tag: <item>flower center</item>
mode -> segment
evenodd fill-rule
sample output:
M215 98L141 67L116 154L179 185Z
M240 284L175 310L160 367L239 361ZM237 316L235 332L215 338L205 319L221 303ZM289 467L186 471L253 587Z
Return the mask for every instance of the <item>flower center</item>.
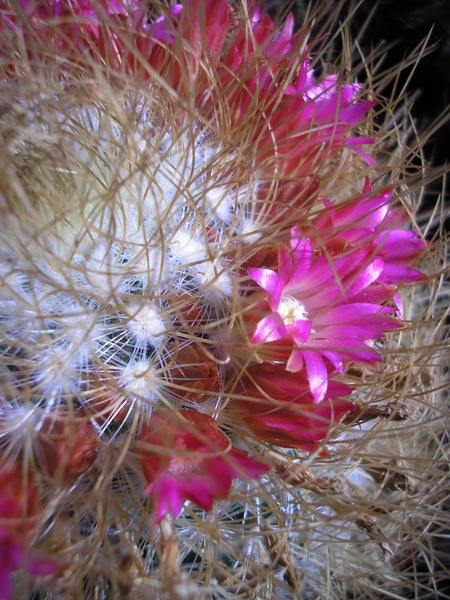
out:
M307 320L307 312L304 305L294 298L290 296L282 296L278 309L278 312L281 317L286 325L291 325L297 320Z
M186 445L180 440L176 440L174 451L170 459L168 470L171 475L180 475L183 473L189 473L200 468L205 458L200 450L196 452L186 447Z

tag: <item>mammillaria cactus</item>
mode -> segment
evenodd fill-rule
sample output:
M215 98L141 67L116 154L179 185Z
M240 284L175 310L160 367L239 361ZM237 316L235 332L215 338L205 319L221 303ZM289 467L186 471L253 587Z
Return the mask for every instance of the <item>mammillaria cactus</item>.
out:
M2 180L0 250L0 482L0 573L5 598L176 598L380 597L385 593L401 596L422 583L400 563L432 507L444 494L440 467L447 441L440 435L444 416L439 395L424 391L431 364L438 362L441 336L439 242L427 243L413 220L412 194L405 184L405 137L397 124L391 133L379 124L389 111L372 90L336 74L315 75L314 41L308 41L308 24L295 34L291 15L280 28L253 2L194 0L150 10L146 2L78 0L0 1ZM413 451L426 462L414 464Z

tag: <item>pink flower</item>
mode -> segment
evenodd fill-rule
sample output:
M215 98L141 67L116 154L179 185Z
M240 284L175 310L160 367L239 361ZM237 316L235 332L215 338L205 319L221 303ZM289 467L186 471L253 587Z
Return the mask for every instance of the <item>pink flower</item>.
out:
M12 573L17 570L22 569L32 575L49 575L55 572L57 568L55 562L44 557L32 550L26 547L20 540L14 539L8 532L6 528L0 527L0 587L2 600L8 600L13 598L13 586Z
M351 388L337 381L329 381L325 399L317 405L311 393L308 380L304 372L294 373L285 370L284 365L263 364L251 366L242 378L235 393L246 398L232 401L226 406L233 419L240 421L260 440L284 447L299 448L313 452L327 436L331 427L337 423L346 412L352 410L353 404L343 398L351 393Z
M355 245L373 242L377 255L383 259L383 268L377 281L387 284L411 283L425 280L426 276L410 265L423 254L426 244L417 233L400 229L408 219L406 211L401 208L392 208L392 191L390 190L376 196L371 195L371 182L367 179L361 195L340 206L335 206L328 200L323 203L328 208L312 221L311 236L319 236L321 244L326 244L328 249L333 253L333 248L341 248L346 246L350 243Z
M196 91L195 105L205 119L212 119L213 130L225 131L251 119L254 139L247 142L254 148L257 161L263 173L303 177L317 171L318 165L333 158L344 146L361 153L360 146L372 143L371 138L357 137L348 132L363 121L373 102L357 100L360 86L356 84L339 86L336 77L327 77L320 84L315 81L306 49L300 63L293 28L293 18L290 14L281 30L251 2L248 7L252 29L252 36L243 27L236 27L237 18L227 0L192 0L183 5L177 4L153 23L147 23L145 1L50 0L42 4L21 0L16 15L0 0L3 24L31 41L27 47L36 49L44 62L59 61L59 69L68 71L79 64L84 78L89 65L131 75L144 81L151 80L154 72L181 96L191 93L195 81ZM286 71L297 72L286 85ZM224 114L217 110L218 102L227 108ZM210 86L211 68L214 73L214 86Z
M270 310L265 309L263 302L258 304L259 318L250 340L253 345L265 345L260 351L270 356L270 346L274 346L275 352L284 346L288 354L286 369L292 372L306 370L312 394L316 402L323 401L327 392L329 362L341 373L348 362L371 363L381 360L377 352L366 343L371 340L384 336L386 331L400 327L400 323L390 316L391 310L380 305L395 294L395 287L375 285L383 270L383 262L370 243L364 247L351 249L337 258L315 252L309 239L302 237L299 229L293 228L289 250L283 243L279 245L278 272L264 268L248 269L249 274L268 294L267 303Z
M9 467L4 466L0 468L0 594L2 599L7 600L13 597L13 588L12 573L21 568L33 575L42 575L54 573L57 568L55 562L42 556L31 548L31 539L36 526L36 516L40 509L37 486L26 481L26 476L16 465Z
M208 415L192 410L182 410L175 412L164 410L157 410L152 413L150 423L144 427L139 438L139 454L144 475L149 484L145 490L145 494L151 494L155 500L155 522L159 522L169 511L176 517L180 512L185 498L207 511L211 508L214 500L227 497L234 477L247 478L256 477L268 471L267 466L250 457L244 452L233 448L229 439L219 428L215 420Z
M336 78L330 77L317 85L310 65L307 50L290 85L284 86L285 72L298 60L295 48L293 29L293 16L289 15L282 30L277 30L269 17L262 16L251 3L249 11L252 16L252 37L241 29L229 44L227 52L220 63L216 65L220 95L227 98L231 123L237 125L249 118L260 122L254 126L255 136L254 142L258 164L271 173L275 170L281 175L304 177L317 170L318 165L326 159L330 160L342 147L349 147L359 152L359 146L372 143L372 139L349 136L349 130L363 121L367 112L376 103L356 100L360 87L356 84L339 87ZM205 86L204 96L197 101L201 107L214 96L214 91ZM366 162L373 162L365 153ZM241 82L239 86L233 85L237 81Z
M10 11L4 0L0 0L0 33L2 24L26 41L29 58L35 60L37 52L41 61L48 62L59 61L61 70L68 70L79 63L84 73L90 61L99 64L107 64L119 72L127 64L131 46L138 47L138 38L144 35L147 21L147 4L141 0L134 2L127 0L101 0L97 3L90 0L47 0L43 2L28 0L19 0L15 11Z

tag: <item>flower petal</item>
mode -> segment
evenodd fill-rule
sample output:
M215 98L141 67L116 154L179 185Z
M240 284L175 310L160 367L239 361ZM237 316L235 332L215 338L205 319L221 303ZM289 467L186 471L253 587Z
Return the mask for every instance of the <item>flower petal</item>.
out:
M281 317L276 311L259 321L251 338L250 343L255 345L258 344L272 342L281 339L287 335L287 329Z
M269 293L269 297L268 301L272 310L276 310L278 308L283 288L283 280L277 273L271 270L263 268L250 268L247 272L263 289Z

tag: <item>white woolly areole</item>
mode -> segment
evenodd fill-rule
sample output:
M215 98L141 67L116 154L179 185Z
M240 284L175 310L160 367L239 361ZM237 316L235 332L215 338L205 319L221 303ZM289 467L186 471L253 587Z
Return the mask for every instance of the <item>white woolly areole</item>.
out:
M179 261L185 266L195 268L194 263L198 263L206 260L206 247L205 242L200 236L197 230L181 226L174 233L171 240L170 248Z
M132 334L138 344L149 345L157 347L163 343L167 328L166 322L161 315L161 311L144 299L142 302L134 302L128 308L128 318L126 326Z
M244 217L242 220L242 227L240 233L242 239L247 243L254 243L259 241L262 237L261 228L260 224L251 219Z
M202 291L202 295L206 298L217 301L222 301L231 297L233 289L231 278L230 278L222 261L208 261L198 269L200 272L197 278L198 285Z
M156 391L161 383L154 371L153 367L149 361L141 360L134 363L130 363L124 368L119 380L119 384L123 391L134 400L138 399L150 402L152 403L156 401L157 397Z
M234 194L227 189L222 187L216 187L211 189L207 189L204 196L206 205L211 214L226 223L230 222L236 208L236 200Z
M58 144L50 126L31 103L24 112L28 124L18 128L15 159L29 164L27 175L36 212L27 219L18 218L0 244L1 283L0 298L4 330L13 349L20 348L20 363L28 365L20 377L33 387L44 410L50 410L53 405L83 402L83 393L96 398L107 373L117 374L119 388L130 397L155 401L157 397L164 398L164 387L169 375L171 337L185 339L186 331L177 331L177 321L186 329L194 317L209 332L213 330L218 308L231 300L237 276L226 255L237 235L244 244L252 240L252 233L258 226L258 215L252 216L247 207L254 197L257 181L236 183L234 177L236 156L202 123L193 121L184 129L176 130L167 120L152 122L155 109L152 97L142 98L144 106L131 120L128 107L122 114L120 102L104 107L103 103L62 104L50 96L57 124ZM11 374L11 388L20 399L19 370ZM26 239L28 245L17 247L17 239ZM9 346L5 345L4 360L9 361Z

